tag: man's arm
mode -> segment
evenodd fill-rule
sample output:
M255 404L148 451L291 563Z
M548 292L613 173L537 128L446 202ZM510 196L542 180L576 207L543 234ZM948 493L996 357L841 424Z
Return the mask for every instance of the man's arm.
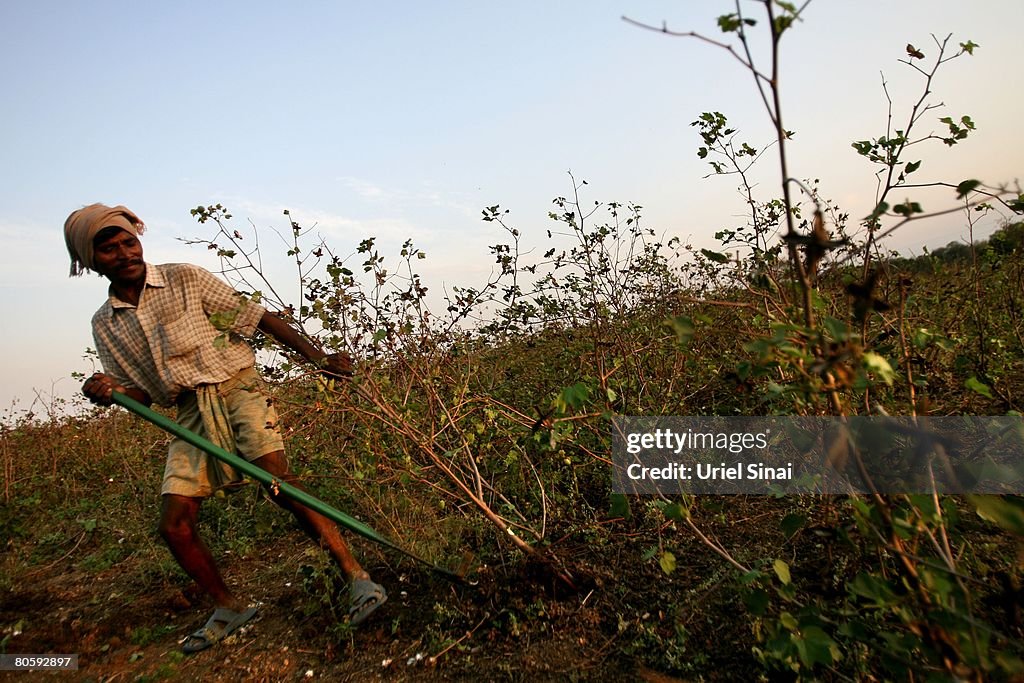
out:
M271 336L283 345L297 353L326 374L337 376L349 376L353 375L351 360L345 353L327 354L315 347L279 316L269 311L264 313L258 325L258 329Z

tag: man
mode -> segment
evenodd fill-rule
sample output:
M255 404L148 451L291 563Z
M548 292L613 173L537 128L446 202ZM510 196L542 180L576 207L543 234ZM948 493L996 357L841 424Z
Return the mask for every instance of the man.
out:
M71 276L92 270L110 280L108 299L92 318L95 345L104 370L85 381L82 392L95 403L109 405L116 390L146 405L177 406L177 422L248 460L283 481L297 484L287 465L277 415L254 368L255 356L244 339L260 329L331 376L351 375L351 364L344 354L327 355L314 347L280 318L241 296L206 270L188 264L146 264L139 236L145 225L127 207L93 204L71 213L65 224L65 239L72 263ZM177 438L169 446L163 484L159 531L179 564L213 599L217 607L207 623L184 641L183 651L189 653L205 649L234 631L256 615L226 585L195 525L203 500L218 490L237 486L242 476L235 470ZM293 514L304 530L334 557L351 584L350 624L359 624L388 599L384 588L373 582L352 555L336 524L310 509L270 490L270 498Z

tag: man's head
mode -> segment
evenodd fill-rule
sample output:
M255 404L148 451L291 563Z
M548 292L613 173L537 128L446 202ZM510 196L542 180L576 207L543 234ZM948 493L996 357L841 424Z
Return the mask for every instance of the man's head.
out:
M137 260L141 262L142 252L137 237L144 231L145 227L141 220L132 212L124 206L111 207L98 203L90 205L71 213L65 223L64 230L66 244L71 260L70 276L80 275L86 270L93 270L110 278L110 269L124 266L127 260L136 260L135 254L127 254L128 242L135 242L130 246L137 249ZM118 247L120 254L109 253L114 259L97 258L96 246L98 242L108 243L119 240L117 235L123 233L131 240L122 240Z
M134 233L116 225L103 227L93 239L93 263L91 268L118 286L144 283L146 273L141 242Z

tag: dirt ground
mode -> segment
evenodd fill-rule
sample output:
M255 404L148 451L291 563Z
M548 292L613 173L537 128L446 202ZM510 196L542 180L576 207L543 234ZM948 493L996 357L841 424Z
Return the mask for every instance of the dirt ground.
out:
M665 681L682 680L646 666L663 640L670 643L681 626L688 631L687 645L672 656L693 657L674 666L697 672L693 679L730 680L757 667L747 646L738 652L720 644L750 635L730 632L739 621L728 617L729 602L720 562L695 541L670 582L654 561L636 561L649 539L624 537L613 555L582 544L560 550L579 559L574 569L578 589L567 590L547 572L522 564L476 567L471 576L477 585L458 585L401 561L397 570L388 565L390 558L362 545L364 564L389 591L389 601L357 630L346 629L329 610L309 610L318 603L303 579L310 544L294 529L275 548L247 558L220 557L227 582L261 606L257 618L230 638L201 653L184 657L179 650L184 637L204 623L213 607L183 575L148 577L131 557L101 572L84 572L60 563L31 570L0 596L0 627L8 625L6 653L79 653L78 672L0 673L0 680L148 681L165 680L228 681L352 680ZM638 649L638 633L650 640L648 649Z
M567 558L576 586L570 590L545 568L523 562L516 554L477 559L470 576L474 585L455 584L377 546L357 541L355 548L365 567L389 591L389 601L356 630L345 626L346 588L321 571L330 564L294 526L267 546L242 556L228 551L217 556L226 579L239 595L259 604L259 616L234 635L200 654L185 656L179 650L184 637L204 623L214 607L175 566L164 547L133 554L102 570L86 570L75 558L88 550L82 545L68 559L27 566L0 591L0 642L7 654L80 654L78 672L0 673L0 681L45 680L112 681L646 681L660 683L682 681L794 680L794 673L768 670L754 655L758 644L753 621L737 588L736 571L692 533L672 526L611 521L579 529L552 543L558 557ZM700 525L746 564L777 556L792 560L793 581L825 599L839 599L858 567L840 541L812 526L789 538L778 530L780 521L799 500L733 496L705 511ZM1017 600L1010 605L999 591L980 591L978 599L997 628L1018 639L1022 629ZM1014 538L996 536L973 515L963 521L973 547L1003 558L1022 551ZM676 558L676 569L666 574L652 550L670 547ZM978 576L978 586L996 586L994 565Z

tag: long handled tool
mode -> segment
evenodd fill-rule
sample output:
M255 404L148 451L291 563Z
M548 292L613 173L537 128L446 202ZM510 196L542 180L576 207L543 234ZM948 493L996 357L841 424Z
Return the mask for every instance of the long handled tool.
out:
M177 437L201 449L213 457L230 465L241 472L291 499L316 511L348 529L372 541L397 551L425 565L442 576L460 583L465 583L465 576L439 566L414 554L379 534L371 528L302 490L273 476L268 472L196 434L120 392L114 392L112 397L114 402Z

